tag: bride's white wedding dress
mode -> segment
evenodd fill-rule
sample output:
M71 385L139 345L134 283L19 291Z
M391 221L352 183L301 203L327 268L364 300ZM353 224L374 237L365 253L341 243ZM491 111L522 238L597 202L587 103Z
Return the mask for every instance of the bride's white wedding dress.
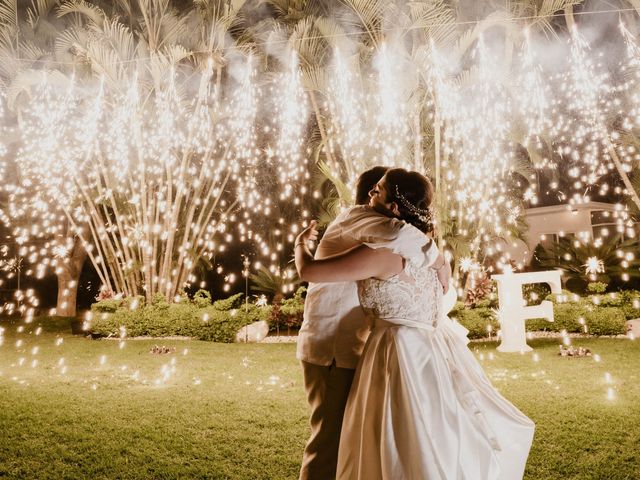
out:
M434 270L423 266L424 257L419 255L405 260L404 272L387 280L368 279L358 282L360 301L376 320L360 360L346 409L342 429L338 465L338 478L344 480L410 480L431 479L461 480L518 479L522 478L534 431L534 423L495 390L467 346L466 330L443 314L441 288Z

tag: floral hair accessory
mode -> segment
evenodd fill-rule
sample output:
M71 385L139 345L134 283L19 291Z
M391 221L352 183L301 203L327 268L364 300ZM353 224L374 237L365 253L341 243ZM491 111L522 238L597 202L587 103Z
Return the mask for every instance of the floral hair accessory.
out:
M432 224L432 214L430 209L419 209L406 199L406 197L400 193L397 185L395 185L395 190L396 196L407 209L412 213L417 216L420 221L426 224Z

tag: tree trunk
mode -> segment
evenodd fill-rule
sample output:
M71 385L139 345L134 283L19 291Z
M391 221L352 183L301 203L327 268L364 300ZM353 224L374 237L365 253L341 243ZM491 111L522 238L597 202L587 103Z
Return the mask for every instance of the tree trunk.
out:
M56 312L57 316L72 317L76 317L76 307L79 278L85 261L87 257L87 253L80 241L76 239L72 250L69 257L65 258L59 267L57 275L58 285L58 290Z

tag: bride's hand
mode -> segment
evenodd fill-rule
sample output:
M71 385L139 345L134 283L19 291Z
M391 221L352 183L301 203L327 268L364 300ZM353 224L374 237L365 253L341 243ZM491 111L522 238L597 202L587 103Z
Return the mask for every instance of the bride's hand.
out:
M318 232L316 228L317 224L316 220L312 220L307 228L302 231L295 239L295 246L302 245L306 247L310 241L316 241L318 237Z

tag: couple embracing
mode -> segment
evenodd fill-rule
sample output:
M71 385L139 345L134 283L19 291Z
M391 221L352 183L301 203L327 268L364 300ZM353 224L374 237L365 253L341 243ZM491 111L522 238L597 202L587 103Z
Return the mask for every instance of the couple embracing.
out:
M307 244L318 237L314 221L295 241L295 262L301 279L310 283L305 304L305 316L298 340L297 356L302 362L305 386L311 410L311 436L304 451L300 480L437 480L509 480L522 478L534 430L533 423L494 389L467 346L466 337L448 317L441 301L448 288L451 268L427 234L432 230L432 209L433 189L429 180L417 172L376 167L359 176L355 206L340 214L326 230L313 259Z

